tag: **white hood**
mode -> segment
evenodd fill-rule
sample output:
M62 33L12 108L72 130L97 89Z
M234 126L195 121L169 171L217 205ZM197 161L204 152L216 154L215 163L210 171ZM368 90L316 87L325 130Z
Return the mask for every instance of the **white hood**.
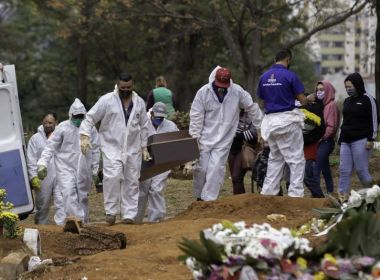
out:
M77 98L76 98L74 102L70 107L69 112L69 118L73 117L71 116L73 115L84 114L84 116L87 112L82 102Z

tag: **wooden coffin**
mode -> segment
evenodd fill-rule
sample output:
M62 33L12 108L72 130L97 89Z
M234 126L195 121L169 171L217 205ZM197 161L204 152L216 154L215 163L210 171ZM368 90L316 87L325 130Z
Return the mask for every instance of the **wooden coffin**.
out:
M148 138L148 150L153 159L152 161L147 162L143 161L141 170L140 181L142 181L169 170L177 166L196 159L199 157L199 150L197 140L189 135L187 130L157 134L153 135Z

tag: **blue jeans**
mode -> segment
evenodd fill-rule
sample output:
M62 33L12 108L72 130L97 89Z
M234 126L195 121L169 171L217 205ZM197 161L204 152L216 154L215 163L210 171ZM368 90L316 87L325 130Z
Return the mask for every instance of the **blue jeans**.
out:
M313 198L323 198L324 196L323 192L319 184L318 183L319 180L316 178L319 177L319 173L317 173L316 164L317 163L313 160L306 160L305 168L304 183L311 193Z
M334 189L333 180L331 173L331 170L329 161L329 157L332 152L334 149L335 143L333 138L329 138L325 140L323 140L319 143L317 152L316 169L316 173L317 183L319 187L320 185L320 175L322 171L322 173L325 181L326 189L328 193L332 193Z
M365 138L349 143L341 143L340 154L340 173L338 189L339 193L349 193L350 189L351 176L354 168L362 184L365 186L370 184L372 180L368 167L369 165L369 158L373 150L367 150L366 147L367 139Z

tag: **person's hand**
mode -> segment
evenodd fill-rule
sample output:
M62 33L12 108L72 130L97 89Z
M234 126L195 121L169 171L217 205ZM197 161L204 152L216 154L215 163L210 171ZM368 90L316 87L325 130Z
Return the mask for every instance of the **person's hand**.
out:
M81 152L84 154L86 154L91 147L90 140L89 136L81 134L80 137L80 144Z
M242 131L238 132L235 133L235 138L236 138L240 140L244 140L244 135Z
M373 141L367 141L366 145L366 149L369 150L373 148Z
M144 147L142 150L143 159L144 161L148 161L152 160L152 157L151 157L149 152L148 151L147 147Z
M39 165L37 170L38 178L41 180L45 179L47 175L47 167L43 165Z
M31 185L34 190L39 191L41 190L41 184L40 179L36 176L32 178L31 181Z
M191 162L187 162L184 167L183 170L183 174L186 176L192 175L193 170L193 166L194 162L190 161Z
M93 184L94 186L98 185L98 184L100 180L100 177L99 179L98 174L97 176L96 174L92 176L93 182Z

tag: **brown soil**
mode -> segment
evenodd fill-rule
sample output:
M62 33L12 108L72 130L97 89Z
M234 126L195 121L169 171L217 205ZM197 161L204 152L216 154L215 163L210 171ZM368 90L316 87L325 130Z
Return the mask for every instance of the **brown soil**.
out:
M235 221L244 220L248 223L259 223L268 222L265 216L274 213L286 215L287 222L275 222L270 224L276 227L286 226L293 228L301 225L313 217L312 208L327 206L327 201L322 199L278 197L262 196L251 194L245 194L236 196L230 196L214 202L193 202L188 209L174 218L155 224L127 225L118 224L107 228L125 233L127 237L127 248L122 250L105 251L91 256L83 256L71 264L63 266L57 266L26 275L24 279L80 279L84 277L91 279L191 279L191 275L185 266L180 263L177 259L181 253L177 246L182 237L193 239L198 238L199 231L219 222L224 219ZM64 233L60 227L50 226L37 226L41 232L43 258L60 257L74 258L75 254L73 247L79 235L68 233Z

